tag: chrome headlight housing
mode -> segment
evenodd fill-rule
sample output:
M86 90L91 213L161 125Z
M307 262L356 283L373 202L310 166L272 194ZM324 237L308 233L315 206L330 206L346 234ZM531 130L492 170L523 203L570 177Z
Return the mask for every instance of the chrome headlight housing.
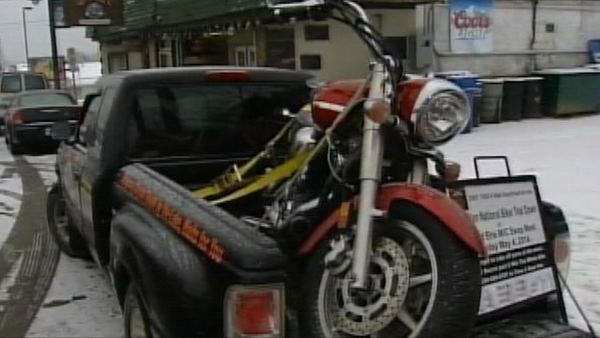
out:
M467 96L464 91L452 83L441 79L436 79L427 82L423 87L418 96L415 102L412 118L417 137L423 142L436 145L442 144L447 142L465 129L469 122L472 114L471 105Z

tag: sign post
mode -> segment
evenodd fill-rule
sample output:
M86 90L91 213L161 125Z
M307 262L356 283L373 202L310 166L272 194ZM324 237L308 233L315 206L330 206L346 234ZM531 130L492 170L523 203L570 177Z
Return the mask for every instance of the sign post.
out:
M548 241L548 235L542 221L540 208L541 203L534 176L519 176L516 177L459 181L450 191L451 196L465 208L477 227L488 252L488 256L481 261L482 275L482 289L479 315L484 316L515 306L531 303L551 293L560 292L560 287L554 265L553 257Z
M54 0L48 0L49 20L49 25L51 41L52 58L53 76L54 86L56 90L61 88L59 68L58 53L57 41L56 34L56 15L54 3Z

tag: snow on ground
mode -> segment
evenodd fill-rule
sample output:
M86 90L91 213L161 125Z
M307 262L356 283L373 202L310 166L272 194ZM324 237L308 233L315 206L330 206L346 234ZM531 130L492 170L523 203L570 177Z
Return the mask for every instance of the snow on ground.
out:
M14 224L21 205L22 187L21 180L17 173L11 156L2 143L0 147L0 247L4 244Z
M62 255L53 282L42 306L28 332L26 337L124 337L123 326L120 308L113 291L109 286L109 282L104 273L97 268L94 262L75 259Z
M474 177L472 158L477 155L505 155L509 156L513 174L536 174L542 198L558 205L563 208L570 226L572 242L572 258L568 282L585 311L590 318L596 330L600 330L600 257L597 253L600 248L600 161L600 115L558 119L526 120L515 122L508 122L497 125L484 125L470 134L462 135L443 148L448 159L455 160L463 165L464 178ZM570 319L574 325L583 328L584 324L571 301L566 301Z
M55 164L56 162L56 155L45 155L43 156L27 156L25 157L28 163L36 169L40 175L45 186L49 188L53 185L56 180Z
M121 311L117 300L104 273L91 261L70 258L62 254L61 258L53 281L41 308L27 333L27 337L122 337L123 333ZM26 156L27 161L38 170L46 187L49 188L56 180L54 154L44 156Z

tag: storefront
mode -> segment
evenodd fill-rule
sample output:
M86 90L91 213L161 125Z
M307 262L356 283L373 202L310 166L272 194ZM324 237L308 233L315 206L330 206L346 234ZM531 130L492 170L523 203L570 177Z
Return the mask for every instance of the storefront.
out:
M446 3L396 0L390 1L364 2L371 20L384 37L389 50L402 60L407 71L415 73L423 73L456 70L469 70L483 76L528 74L537 69L578 66L587 63L586 44L589 39L596 38L600 28L600 1L546 0L537 2L501 0L456 0ZM211 1L198 1L176 10L167 6L159 7L173 15L159 15L169 26L161 27L158 23L130 32L125 29L114 30L113 36L97 34L95 38L101 42L106 71L147 67L161 67L226 64L244 66L267 66L307 71L324 81L342 78L363 77L368 71L370 55L364 44L350 28L332 20L320 21L282 20L274 17L261 1L241 1L247 5L228 9L219 1L220 8L228 14L197 11L197 18L192 21L180 21L193 16L182 16L182 12L195 12L187 7L215 8ZM124 49L123 43L115 45L110 39L125 33L139 37L135 46ZM138 22L127 16L125 21Z

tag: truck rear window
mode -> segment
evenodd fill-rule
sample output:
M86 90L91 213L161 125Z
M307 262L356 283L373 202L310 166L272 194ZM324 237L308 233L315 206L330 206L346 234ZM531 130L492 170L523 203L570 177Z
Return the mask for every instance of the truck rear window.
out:
M25 75L24 77L26 90L33 90L46 89L46 83L43 77L39 75Z
M138 90L135 99L133 131L136 141L132 156L137 157L156 157L243 154L257 152L283 125L287 119L282 113L286 110L295 113L308 101L310 90L305 84L245 84L241 85L212 83L208 85L181 87L167 86L147 88Z
M1 77L1 81L0 92L7 93L16 93L21 91L21 82L20 75L6 75Z

